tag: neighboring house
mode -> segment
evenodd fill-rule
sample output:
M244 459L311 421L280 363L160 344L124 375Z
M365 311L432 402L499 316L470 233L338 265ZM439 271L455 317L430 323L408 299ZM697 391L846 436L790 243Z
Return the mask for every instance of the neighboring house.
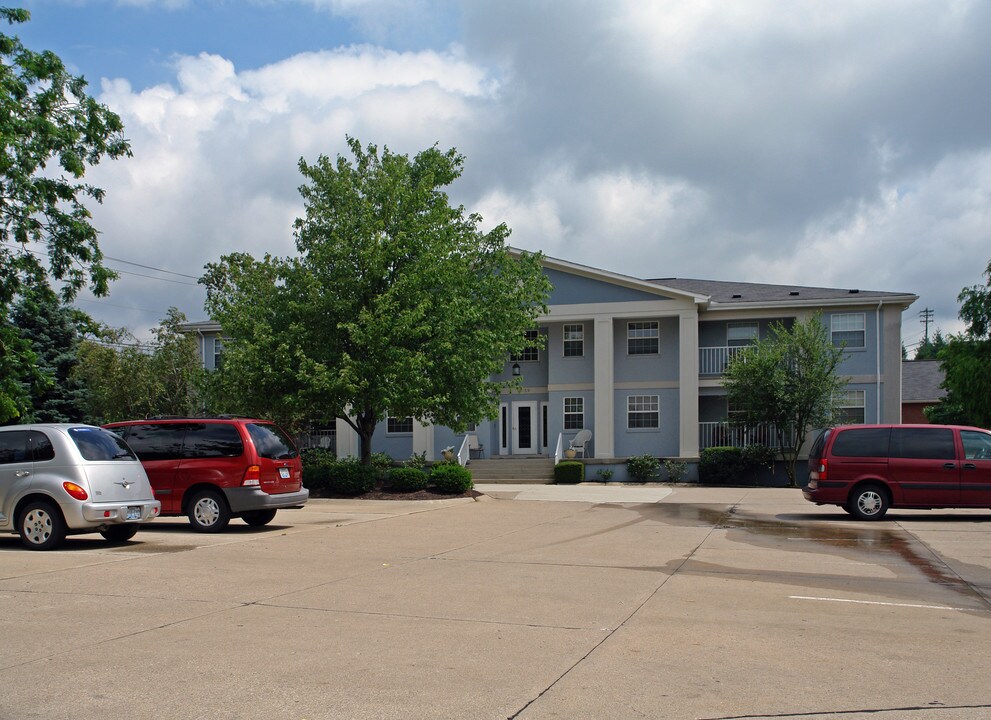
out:
M554 457L583 427L593 431L586 455L606 463L646 453L659 457L696 460L704 446L748 443L743 433L726 423L730 413L721 376L731 355L757 338L765 338L775 320L788 325L820 311L835 344L845 343L845 358L839 371L851 379L841 398L846 421L895 423L901 421L901 313L918 298L916 294L669 278L645 280L547 257L543 267L553 286L547 313L539 318L535 331L546 338L546 345L508 359L499 380L520 376L523 387L504 392L496 420L482 422L469 432L483 445L485 457L532 455ZM415 452L435 460L446 446L461 447L466 437L444 427L423 425L410 418L390 418L379 425L372 447L402 460ZM215 323L188 323L185 329L198 334L205 367L212 368L221 360L220 327ZM357 455L358 436L342 421L337 421L337 454Z
M944 379L944 374L939 360L914 360L902 362L902 422L909 423L929 423L923 409L938 404L946 395L946 390L940 386Z

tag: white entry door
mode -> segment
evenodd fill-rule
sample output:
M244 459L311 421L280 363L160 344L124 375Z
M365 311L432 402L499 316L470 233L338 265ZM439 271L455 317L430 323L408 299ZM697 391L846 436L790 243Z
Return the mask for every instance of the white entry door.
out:
M538 450L538 430L539 424L537 411L538 401L511 402L511 422L512 454L536 454Z

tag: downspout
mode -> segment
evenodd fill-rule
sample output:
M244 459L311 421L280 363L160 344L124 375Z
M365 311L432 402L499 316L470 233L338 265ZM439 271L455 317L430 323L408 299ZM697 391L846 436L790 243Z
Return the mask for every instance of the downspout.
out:
M883 299L881 299L876 309L876 405L876 421L879 425L881 422L881 316L880 314L883 303Z

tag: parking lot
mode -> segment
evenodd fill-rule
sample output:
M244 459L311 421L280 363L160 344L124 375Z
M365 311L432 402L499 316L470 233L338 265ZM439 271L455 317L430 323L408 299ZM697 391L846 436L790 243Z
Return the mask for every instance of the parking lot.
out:
M0 719L38 718L254 718L304 720L327 718L807 718L953 719L991 717L991 511L891 511L883 522L856 523L837 508L812 506L795 489L673 488L656 502L529 500L512 488L479 499L421 502L314 500L301 511L282 511L269 527L251 528L236 520L223 535L195 534L183 519L158 519L125 545L111 548L98 535L72 536L61 550L47 553L24 551L15 535L0 536Z

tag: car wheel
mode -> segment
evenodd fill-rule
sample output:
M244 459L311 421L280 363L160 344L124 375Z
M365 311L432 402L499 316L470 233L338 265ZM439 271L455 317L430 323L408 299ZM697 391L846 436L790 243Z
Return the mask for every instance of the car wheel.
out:
M848 505L850 514L861 520L878 520L884 516L889 506L888 496L885 489L877 485L865 485L856 489L851 496Z
M20 516L18 523L18 530L23 544L33 550L47 550L55 548L62 543L66 535L67 529L66 524L58 507L52 503L44 501L35 501L26 506Z
M226 502L222 495L212 490L205 490L196 494L189 503L187 515L193 528L199 532L212 533L220 532L228 525L231 515Z
M242 518L246 524L257 527L264 526L271 522L276 516L276 510L261 510L257 511L253 511L242 514Z
M133 524L122 524L120 525L113 525L109 526L105 529L100 531L101 535L110 543L122 543L127 541L134 537L138 530L138 526Z

